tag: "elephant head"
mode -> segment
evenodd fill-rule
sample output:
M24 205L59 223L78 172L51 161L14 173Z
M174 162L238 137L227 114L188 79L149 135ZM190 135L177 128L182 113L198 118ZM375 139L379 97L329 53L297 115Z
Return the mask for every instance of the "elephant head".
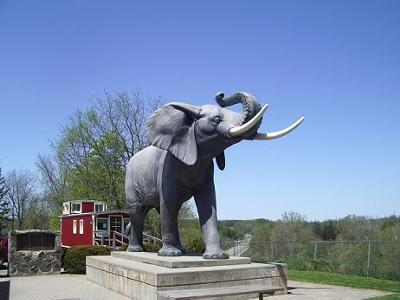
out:
M261 106L253 95L241 92L225 98L223 93L218 93L216 96L217 105L194 106L189 104L174 102L165 105L159 108L151 115L147 124L147 131L150 143L155 146L168 151L179 160L188 165L192 165L201 160L215 157L219 168L224 169L225 164L224 153L224 149L244 139L263 140L268 140L278 138L287 134L299 126L304 119L303 117L284 130L268 133L256 133L261 123L263 115L266 112L268 105ZM241 112L236 112L226 108L240 102L243 108Z

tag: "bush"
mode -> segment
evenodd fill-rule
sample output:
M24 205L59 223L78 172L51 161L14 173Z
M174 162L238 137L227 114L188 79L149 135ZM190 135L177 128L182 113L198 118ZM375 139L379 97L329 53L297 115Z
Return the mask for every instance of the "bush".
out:
M63 259L63 265L66 272L72 273L85 274L86 268L86 256L103 255L110 255L111 251L107 248L103 246L77 246L68 248Z
M205 250L205 245L202 239L198 238L195 238L188 243L186 249L188 253L193 254L199 254L204 252Z
M144 247L147 253L148 252L158 252L160 250L160 246L159 244L149 243L144 243Z

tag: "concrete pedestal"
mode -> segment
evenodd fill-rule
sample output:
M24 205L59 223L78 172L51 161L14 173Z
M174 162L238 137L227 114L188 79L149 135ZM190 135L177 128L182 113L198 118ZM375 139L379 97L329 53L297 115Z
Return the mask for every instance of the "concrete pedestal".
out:
M223 287L243 286L259 284L277 287L283 287L286 294L287 282L287 269L286 265L251 263L250 258L242 257L232 257L226 260L206 260L201 257L190 256L172 257L161 257L154 253L143 253L121 252L114 251L111 256L89 256L86 260L86 278L91 281L131 298L139 300L156 300L158 291ZM233 297L229 295L229 299L248 299L250 295ZM258 295L251 295L252 298Z

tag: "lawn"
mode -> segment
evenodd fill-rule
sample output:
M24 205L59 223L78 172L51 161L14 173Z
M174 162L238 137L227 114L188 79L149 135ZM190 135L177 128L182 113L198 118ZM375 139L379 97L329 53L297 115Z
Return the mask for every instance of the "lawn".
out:
M304 281L307 282L329 284L345 286L357 288L361 288L374 289L393 292L400 293L400 281L395 281L358 276L340 274L338 273L332 273L312 271L306 271L290 270L288 275L290 280ZM376 298L379 299L400 299L398 298Z
M381 296L378 297L368 298L368 300L399 300L400 298L400 294L395 294L391 295Z

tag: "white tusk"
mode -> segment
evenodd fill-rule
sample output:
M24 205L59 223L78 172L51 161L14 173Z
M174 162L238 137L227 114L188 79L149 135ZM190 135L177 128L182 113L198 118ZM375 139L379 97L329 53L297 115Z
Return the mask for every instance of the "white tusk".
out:
M255 125L257 124L257 123L262 117L268 108L268 104L267 104L262 107L262 108L253 118L244 124L240 126L234 127L229 130L229 136L232 137L236 137L241 135L249 130Z
M254 140L270 140L274 139L279 138L289 133L299 126L303 121L304 119L304 117L302 117L290 126L285 129L282 130L269 133L258 133L254 136Z

